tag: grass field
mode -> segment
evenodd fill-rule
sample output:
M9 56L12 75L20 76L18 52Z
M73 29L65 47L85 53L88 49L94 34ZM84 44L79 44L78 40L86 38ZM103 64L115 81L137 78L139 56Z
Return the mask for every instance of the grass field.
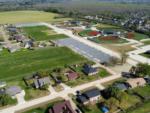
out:
M47 40L52 40L65 38L69 37L63 34L58 34L51 29L45 26L36 26L34 27L24 27L22 28L25 33L29 36L36 40L36 41Z
M146 41L143 41L144 45L150 45L150 40Z
M40 11L10 11L8 12L0 12L0 24L4 24L8 23L10 24L19 23L34 22L53 22L67 20L70 18L62 18L56 19L54 18L60 16L57 14L51 13Z
M33 73L42 70L46 70L58 67L62 67L67 64L81 63L82 62L86 61L88 60L75 53L70 50L70 49L63 47L59 48L57 47L55 48L50 48L42 49L31 51L26 50L17 52L11 54L5 51L0 55L0 72L1 72L0 76L0 80L11 81L16 81L22 79L23 76L32 74Z

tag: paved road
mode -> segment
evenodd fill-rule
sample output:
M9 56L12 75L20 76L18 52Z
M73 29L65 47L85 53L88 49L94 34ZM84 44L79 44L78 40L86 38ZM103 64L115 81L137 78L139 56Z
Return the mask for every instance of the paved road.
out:
M110 81L121 77L121 75L113 75L108 77L107 77L103 79L98 80L91 82L78 86L77 86L73 88L66 89L62 91L57 93L53 93L47 96L36 99L34 100L24 102L26 103L15 105L17 106L10 107L6 109L0 110L0 113L14 113L15 111L19 111L26 108L40 104L45 102L59 97L63 97L65 95L71 94L75 94L76 92L76 91L85 89L90 87L95 86L99 84L103 84L102 83Z

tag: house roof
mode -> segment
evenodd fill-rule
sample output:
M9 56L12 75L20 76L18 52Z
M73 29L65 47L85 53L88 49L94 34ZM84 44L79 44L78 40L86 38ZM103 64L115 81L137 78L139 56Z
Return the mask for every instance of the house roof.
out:
M84 95L88 98L96 97L97 96L101 95L101 93L99 89L95 88L84 92L83 95Z
M6 94L11 95L9 96L14 96L19 93L21 93L22 89L18 86L12 86L6 89Z
M83 66L83 71L87 74L88 74L92 73L97 72L97 68L93 68L92 66L86 64L86 65Z
M82 103L87 102L89 100L83 95L78 95L77 98L78 101Z
M54 105L52 108L53 109L49 109L49 113L75 113L75 111L73 110L69 101L65 101Z
M115 86L114 87L118 88L120 90L127 90L128 88L128 86L124 83L117 83L113 85Z
M76 79L78 77L78 73L77 73L73 71L68 71L67 74L68 79L71 80Z
M1 88L3 89L0 89L0 94L5 94L5 89Z
M35 77L34 82L34 84L36 88L42 87L42 86L50 83L50 78L48 77L44 77L39 79L38 78L36 79Z
M137 87L138 86L142 86L146 84L146 80L145 82L144 78L134 78L132 79L128 79L126 82L133 88Z

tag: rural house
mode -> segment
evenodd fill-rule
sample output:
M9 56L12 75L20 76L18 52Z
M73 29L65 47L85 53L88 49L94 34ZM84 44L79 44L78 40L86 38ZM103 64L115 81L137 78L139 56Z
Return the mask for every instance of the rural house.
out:
M145 86L146 82L144 79L145 78L136 78L132 79L128 79L126 82L131 88L135 88L139 86Z
M69 101L65 101L54 105L50 110L49 108L49 113L75 113L75 112L72 107Z
M69 80L74 80L78 78L78 73L75 72L71 70L66 73L65 72L65 76L66 74Z
M77 101L85 105L90 103L94 104L98 102L101 97L101 93L99 89L95 88L90 90L89 90L82 93L81 95L77 95Z
M6 94L11 95L9 96L13 97L22 92L22 89L18 86L12 86L8 88L6 88Z
M125 83L114 83L116 84L112 85L120 90L124 91L128 89L130 87Z
M98 69L94 67L93 67L90 65L85 64L83 67L83 72L87 75L91 75L89 76L94 75L98 73Z
M50 78L49 77L46 77L42 78L38 78L36 79L35 77L34 82L34 87L36 88L40 88L44 86L45 85L51 84L50 83Z

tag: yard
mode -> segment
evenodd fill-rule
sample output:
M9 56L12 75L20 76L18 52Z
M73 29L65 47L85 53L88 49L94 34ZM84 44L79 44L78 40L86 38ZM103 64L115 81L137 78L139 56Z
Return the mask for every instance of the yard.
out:
M24 50L17 52L11 54L6 51L3 51L3 53L0 57L0 70L1 74L0 76L0 80L9 81L13 81L22 80L22 76L23 77L27 75L30 75L35 72L42 70L49 70L58 67L62 67L67 64L71 64L84 62L88 60L85 58L73 52L69 49L65 47L60 47L62 48L55 47L57 48L50 48L34 50L33 52L33 50L27 51L29 50Z
M25 33L29 36L36 40L36 41L49 40L53 40L65 38L69 37L63 34L58 34L56 33L51 29L45 26L36 26L34 27L24 27L22 28Z
M0 15L0 24L7 24L7 23L11 24L22 23L41 22L53 22L60 21L69 20L69 18L60 18L56 19L55 17L60 17L60 15L53 13L46 12L40 11L9 11L7 12L1 12Z
M86 83L91 82L95 80L97 80L105 77L110 76L110 73L105 70L106 69L101 68L99 69L99 73L95 75L91 76L85 75L82 70L83 69L82 66L77 66L79 67L72 69L74 70L79 74L79 78L75 79L77 80L68 81L64 84L66 84L72 87Z

